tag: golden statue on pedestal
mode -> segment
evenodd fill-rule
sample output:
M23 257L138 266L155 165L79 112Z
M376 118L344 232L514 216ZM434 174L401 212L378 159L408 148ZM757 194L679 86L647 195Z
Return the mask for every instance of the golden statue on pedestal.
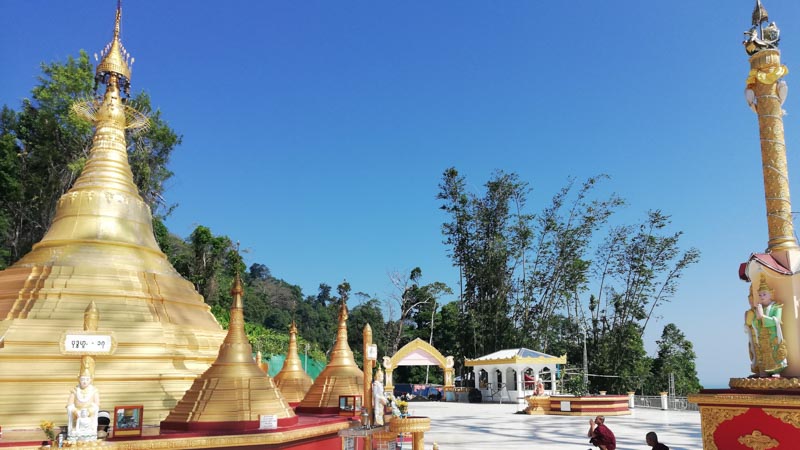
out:
M754 300L751 292L749 296L751 307L745 314L745 330L748 335L751 370L753 374L760 377L776 376L787 367L787 350L783 337L781 320L783 305L775 300L773 290L767 285L766 276L762 273L760 277L760 284L758 290L758 298Z

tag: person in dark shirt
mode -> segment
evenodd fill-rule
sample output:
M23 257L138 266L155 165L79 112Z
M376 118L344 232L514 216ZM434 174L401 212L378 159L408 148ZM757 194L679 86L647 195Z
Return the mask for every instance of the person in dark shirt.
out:
M650 432L646 434L646 441L647 445L651 446L653 450L669 450L669 447L663 444L658 442L658 438L655 432Z
M597 416L594 421L590 420L590 428L587 435L590 439L590 443L602 450L616 450L616 440L614 434L608 427L604 425L604 416Z

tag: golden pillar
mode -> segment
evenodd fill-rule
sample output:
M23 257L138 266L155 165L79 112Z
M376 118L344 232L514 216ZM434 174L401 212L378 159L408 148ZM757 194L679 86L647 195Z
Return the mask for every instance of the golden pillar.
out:
M791 250L798 248L793 226L784 133L782 103L785 99L785 82L780 79L789 71L780 63L780 51L776 49L767 49L756 52L750 59L751 68L747 89L752 90L755 100L755 107L758 117L761 144L762 164L769 236L767 252Z
M362 425L372 425L374 422L372 399L372 381L373 377L372 370L372 360L368 358L369 348L372 343L372 331L371 327L368 323L364 326L363 333L363 370L364 374L363 399L363 407L366 412L366 422L363 421L363 416L364 412L362 411ZM364 440L365 449L372 449L372 436L366 433Z
M800 248L795 237L792 214L784 132L782 103L787 99L788 87L783 78L789 71L781 62L779 49L780 31L774 22L769 22L767 11L758 0L752 15L752 25L744 42L745 49L749 56L750 70L746 83L745 94L749 106L758 116L764 186L769 238L767 252L790 272L800 272ZM783 303L783 334L786 345L788 366L781 374L789 377L800 376L800 306L797 301L800 290L800 280L797 275L789 276L779 275L767 269L767 275L770 279L770 286L775 289L777 301ZM751 279L756 270L749 269Z
M373 375L372 371L373 363L368 357L369 348L372 343L372 330L370 324L365 324L363 331L363 369L364 375L363 398L363 405L369 415L370 424L372 422L373 416L372 393L372 387Z

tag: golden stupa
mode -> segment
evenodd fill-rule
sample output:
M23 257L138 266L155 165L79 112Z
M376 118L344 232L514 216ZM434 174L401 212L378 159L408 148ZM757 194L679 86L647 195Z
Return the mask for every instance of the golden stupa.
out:
M301 402L306 395L313 383L313 381L303 368L299 357L296 337L297 333L297 327L293 320L289 329L289 342L287 355L281 370L274 378L277 385L290 405L295 406Z
M355 362L353 353L348 344L347 323L348 314L346 305L343 300L339 314L337 336L331 354L330 361L317 378L300 404L295 408L297 412L308 413L337 413L339 409L339 396L355 396L362 397L363 391L364 374L358 367Z
M75 109L93 120L96 129L86 165L73 187L59 199L54 219L44 238L16 264L0 273L0 423L5 429L34 426L44 419L62 423L65 419L65 404L70 387L74 386L81 356L68 355L63 349L65 331L82 329L84 309L93 301L101 315L98 331L112 335L117 344L113 354L97 355L94 383L101 393L101 409L111 409L116 405L143 404L145 425L160 422L195 380L213 362L225 334L194 287L177 273L154 240L151 210L138 193L127 158L125 129L147 126L147 119L127 105L124 97L129 89L132 61L120 41L121 9L118 5L113 35L96 70L96 80L107 87L102 101L86 102Z
M294 425L298 419L274 382L262 369L252 357L252 349L244 329L244 320L241 281L237 273L231 293L233 300L230 312L230 322L228 332L220 348L218 357L208 370L195 380L191 387L161 424L161 431L246 431L260 429L260 416L276 416L278 426Z

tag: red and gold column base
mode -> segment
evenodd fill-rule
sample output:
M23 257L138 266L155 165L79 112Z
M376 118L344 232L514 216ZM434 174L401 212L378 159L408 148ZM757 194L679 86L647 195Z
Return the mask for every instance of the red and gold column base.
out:
M724 390L704 390L697 394L689 396L689 401L699 404L704 450L790 450L797 449L800 442L800 390L764 390L752 391L728 389Z

